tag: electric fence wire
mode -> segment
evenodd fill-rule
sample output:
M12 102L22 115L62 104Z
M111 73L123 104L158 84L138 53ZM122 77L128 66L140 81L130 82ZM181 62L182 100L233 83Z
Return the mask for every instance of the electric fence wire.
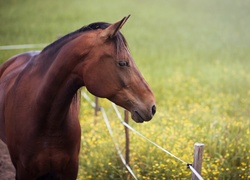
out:
M199 180L203 180L203 179L199 173L192 167L192 164L190 164L181 159L168 151L162 147L146 137L139 132L137 131L125 122L124 122L122 117L117 107L113 102L112 105L116 113L122 124L138 135L152 144L166 153L171 156L180 161L186 165L187 165L187 167L191 169L191 170L196 176Z
M87 94L82 90L81 93L82 96L90 103L93 108L97 107L96 106L95 102L93 102Z
M117 107L113 102L112 105L118 117L122 124L138 135L152 144L166 153L171 156L183 163L194 173L199 180L204 180L200 174L192 167L192 164L190 164L181 159L173 154L166 150L162 147L146 137L137 131L125 122L124 122L122 117ZM100 110L101 109L103 116L104 119L107 127L115 145L119 155L121 157L122 161L125 166L129 171L134 178L137 179L130 167L127 165L125 160L123 157L118 145L115 140L113 134L112 130L109 124L107 116L105 110L101 106ZM82 92L83 97L93 106L91 107L95 107L95 103L91 100L85 92Z
M119 111L117 107L113 102L112 105L116 113L122 124L128 128L132 131L136 133L138 135L152 144L166 153L180 161L186 165L189 164L183 160L179 158L173 154L166 150L162 147L146 137L137 131L125 122L123 120Z
M191 170L196 176L199 180L203 180L203 179L199 173L191 166L193 165L188 164L189 166L187 167L191 169Z
M119 156L120 156L121 159L124 165L130 173L134 178L135 179L137 180L137 178L130 167L126 162L119 147L117 142L116 141L114 137L113 132L109 123L109 120L108 119L105 111L104 108L100 108L103 115L104 120L106 124L106 125L111 137L112 137L113 143L114 143Z
M38 48L42 48L48 45L46 44L22 44L18 45L10 45L0 46L0 50L8 50L23 49L27 49Z
M100 107L100 109L102 113L103 118L108 130L110 135L112 139L118 154L119 155L122 162L126 168L133 177L136 180L137 180L137 178L134 173L130 167L126 162L126 161L123 156L118 144L115 139L113 133L111 126L110 126L108 118L104 108ZM86 93L82 91L81 93L84 98L90 103L93 108L95 108L96 105L95 102L92 101Z

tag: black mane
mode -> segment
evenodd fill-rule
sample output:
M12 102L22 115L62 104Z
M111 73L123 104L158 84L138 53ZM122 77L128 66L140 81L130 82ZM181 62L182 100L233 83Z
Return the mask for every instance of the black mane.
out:
M66 35L60 38L49 45L42 50L45 51L51 48L54 48L54 52L59 49L65 44L70 41L76 38L80 34L86 32L95 30L100 29L105 29L111 25L111 24L104 22L95 22L81 28ZM113 39L116 45L117 51L120 51L122 47L127 46L127 43L123 35L119 32L118 31L117 37L116 35Z

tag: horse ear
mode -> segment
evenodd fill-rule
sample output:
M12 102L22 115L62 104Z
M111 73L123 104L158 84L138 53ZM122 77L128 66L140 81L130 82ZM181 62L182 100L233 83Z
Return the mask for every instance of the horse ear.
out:
M112 38L116 36L118 32L126 22L130 16L131 15L129 15L125 17L121 20L113 24L112 24L102 32L101 37L106 38L104 39Z

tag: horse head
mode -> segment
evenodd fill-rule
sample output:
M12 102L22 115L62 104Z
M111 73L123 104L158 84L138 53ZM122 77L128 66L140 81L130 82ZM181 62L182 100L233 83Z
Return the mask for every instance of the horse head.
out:
M138 69L129 51L126 40L119 30L120 30L129 17L129 16L113 24L103 23L97 23L87 26L96 30L89 34L88 43L91 44L88 54L84 62L83 74L82 75L84 83L89 92L96 96L108 99L118 105L130 111L132 118L135 122L142 122L151 120L156 111L156 108L154 94Z

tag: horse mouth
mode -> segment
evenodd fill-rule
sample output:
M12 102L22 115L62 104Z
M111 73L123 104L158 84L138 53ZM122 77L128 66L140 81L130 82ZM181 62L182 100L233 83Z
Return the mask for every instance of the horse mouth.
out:
M134 111L134 114L132 114L132 118L135 122L139 123L143 123L144 121L148 121L152 119L150 117L149 119L147 118L148 119L143 118L143 117L138 111Z
M136 118L137 122L141 123L145 121L144 120L142 116L137 112L139 111L135 111L136 116L137 114L137 120Z

